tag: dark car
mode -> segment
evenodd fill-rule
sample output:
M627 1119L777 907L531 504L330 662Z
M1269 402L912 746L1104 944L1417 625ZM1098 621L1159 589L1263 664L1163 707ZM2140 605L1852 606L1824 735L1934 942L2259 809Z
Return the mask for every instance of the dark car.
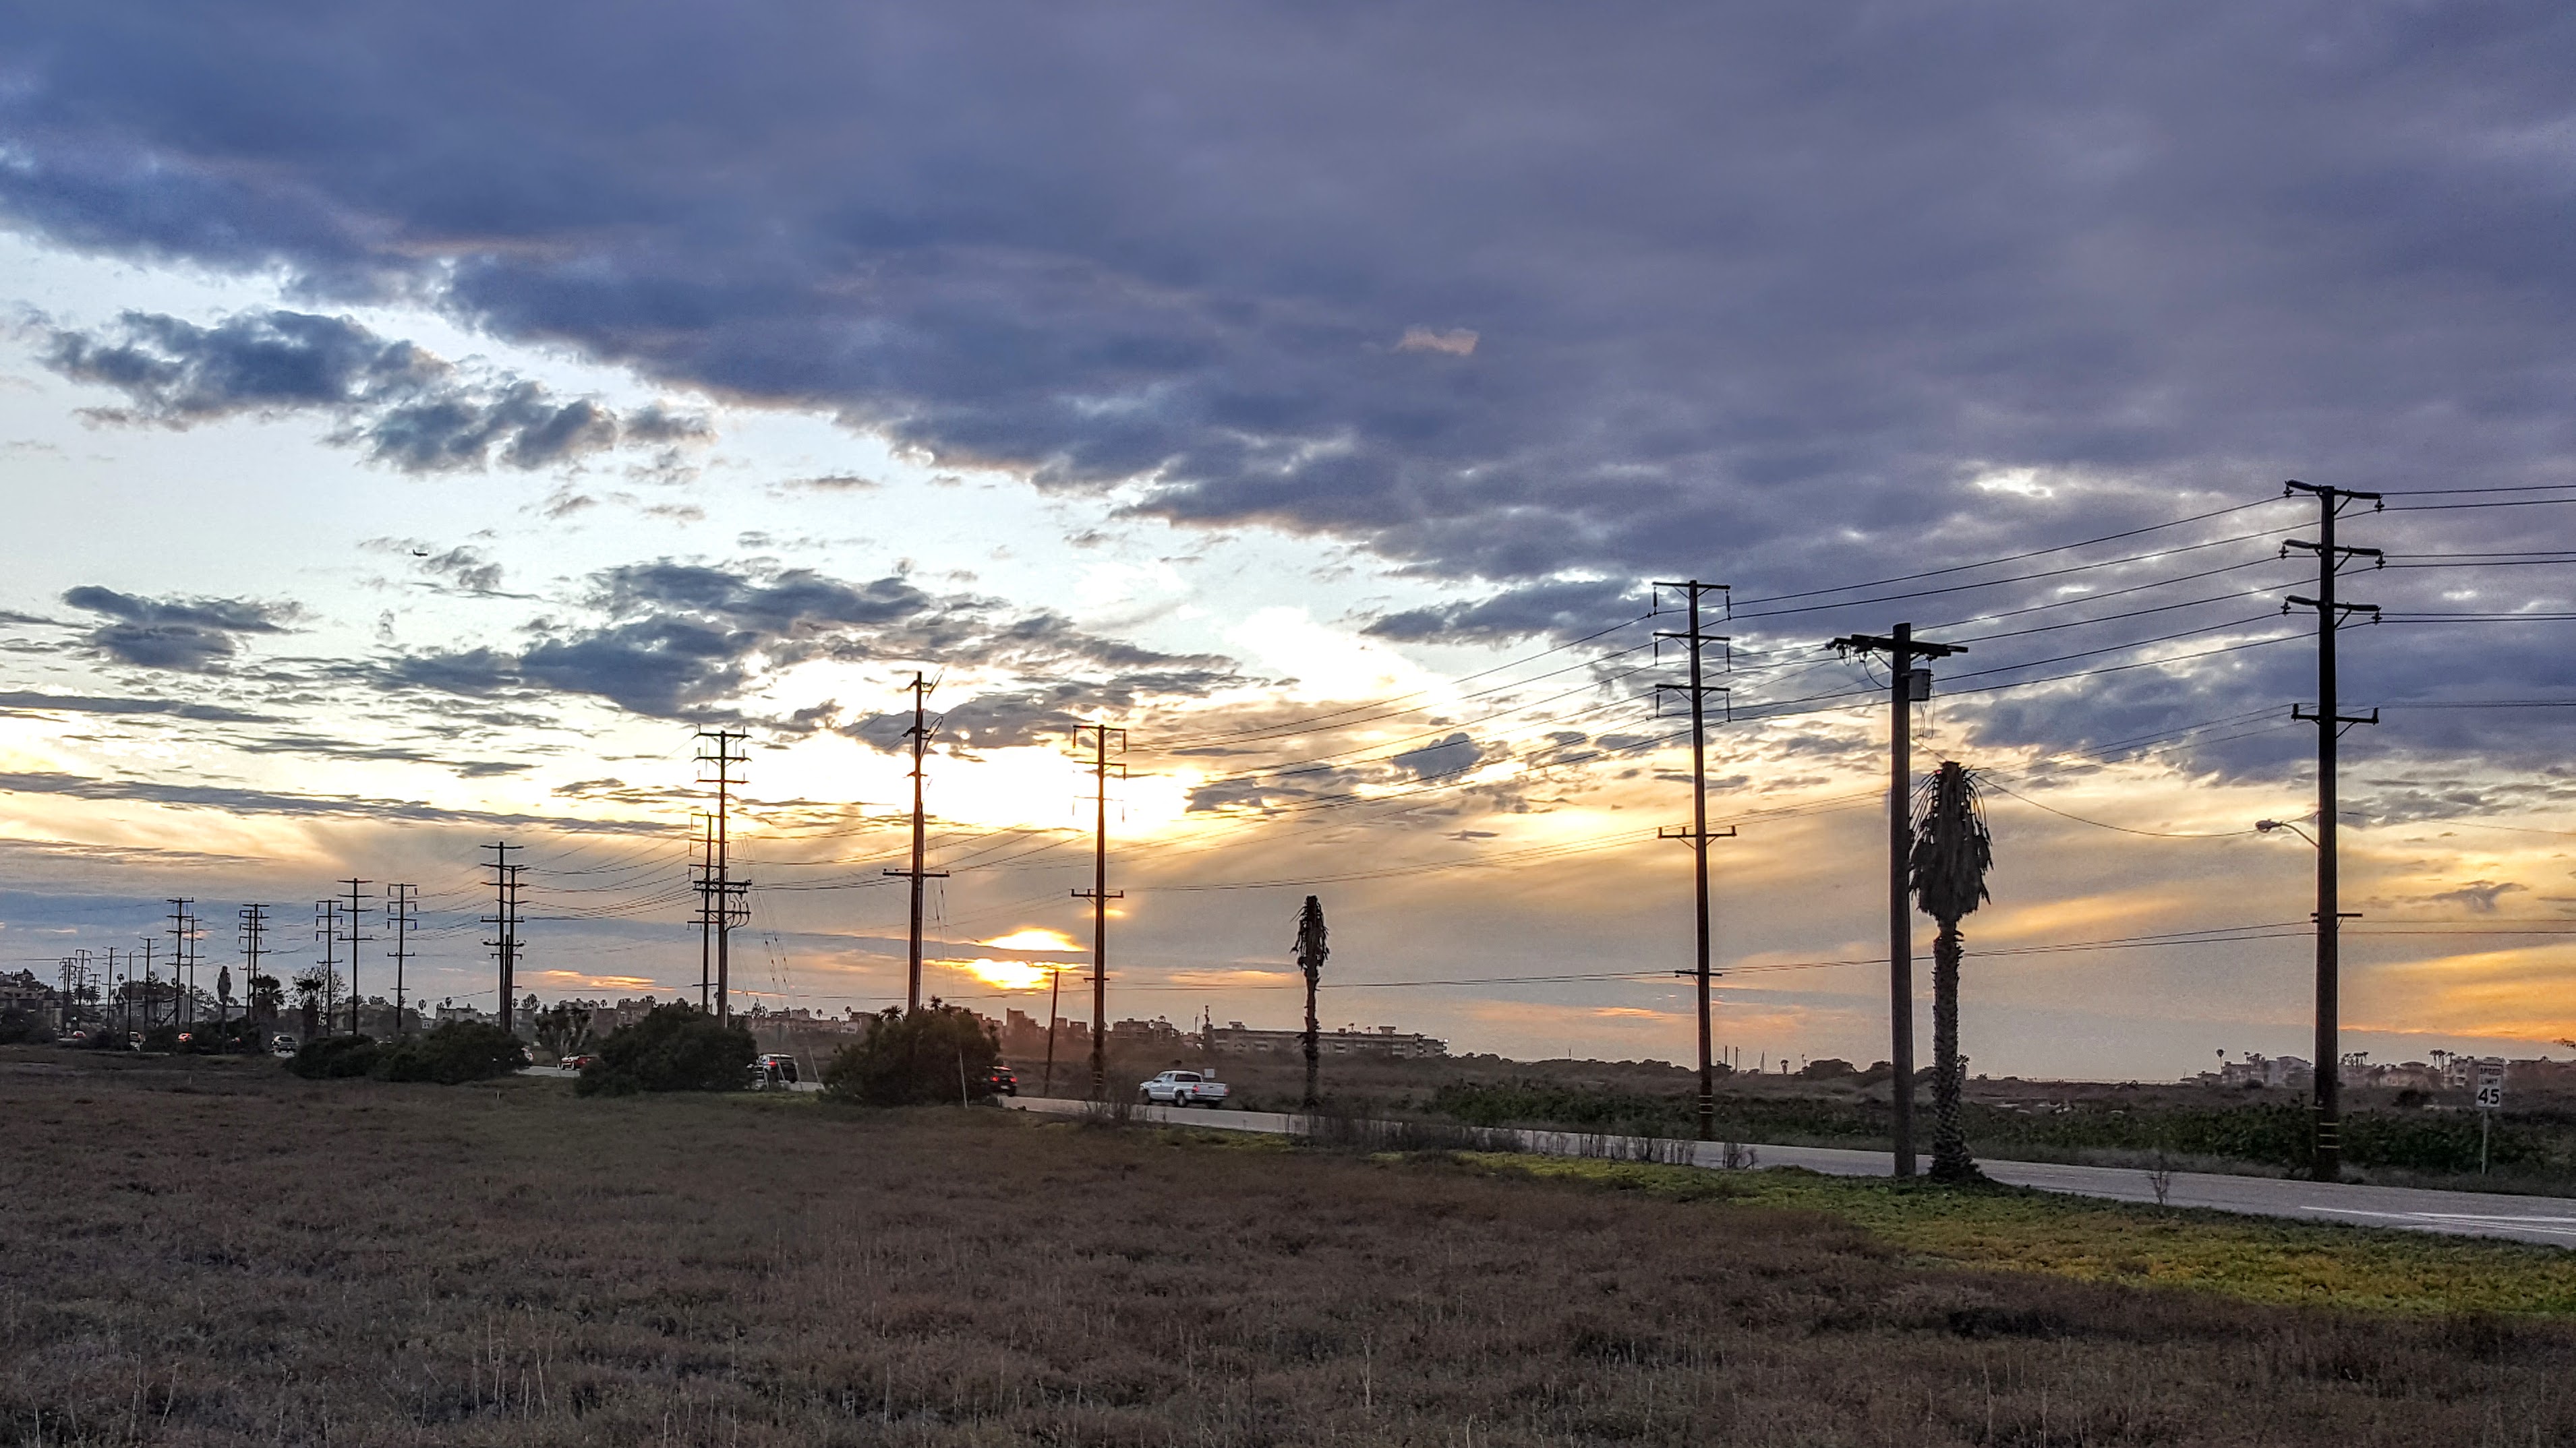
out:
M1017 1096L1017 1078L1014 1070L1008 1066L997 1064L988 1071L985 1081L988 1090L995 1094Z

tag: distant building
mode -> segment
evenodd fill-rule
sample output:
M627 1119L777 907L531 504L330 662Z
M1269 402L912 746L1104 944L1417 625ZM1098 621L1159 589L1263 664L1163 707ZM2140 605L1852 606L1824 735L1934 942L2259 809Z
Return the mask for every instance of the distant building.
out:
M51 1019L55 990L41 981L30 971L22 970L14 973L0 974L0 1011L22 1011L39 1019Z
M2222 1063L2214 1078L2219 1086L2305 1087L2313 1081L2312 1063L2300 1058L2287 1056L2275 1058L2248 1052L2241 1061Z
M1318 1055L1391 1059L1429 1059L1447 1056L1447 1042L1416 1033L1401 1033L1392 1025L1366 1029L1350 1026L1318 1033ZM1269 1030L1248 1028L1242 1022L1230 1022L1221 1027L1211 1026L1204 1031L1206 1048L1216 1055L1302 1055L1304 1034L1301 1030Z

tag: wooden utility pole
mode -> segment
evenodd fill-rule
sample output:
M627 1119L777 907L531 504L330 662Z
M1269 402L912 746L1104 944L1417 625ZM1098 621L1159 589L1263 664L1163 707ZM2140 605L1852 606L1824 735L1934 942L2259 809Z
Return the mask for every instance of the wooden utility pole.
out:
M173 972L174 990L178 998L177 1015L184 1024L193 1027L194 959L191 947L195 923L188 908L194 901L185 897L170 897L167 902L172 906L170 932L174 940Z
M1726 643L1729 636L1705 633L1702 626L1701 599L1707 593L1727 594L1729 585L1687 581L1654 583L1657 594L1668 587L1682 592L1686 601L1687 631L1659 631L1655 638L1682 641L1688 649L1688 684L1656 684L1657 698L1666 690L1687 693L1690 707L1693 793L1692 824L1685 830L1659 829L1659 838L1687 840L1693 848L1695 871L1695 971L1698 1061L1697 1136L1702 1141L1714 1140L1714 1083L1712 1049L1712 933L1708 863L1709 840L1736 836L1733 826L1714 833L1708 829L1706 801L1705 702L1709 693L1728 694L1726 687L1704 683L1704 647L1710 643Z
M246 967L243 988L246 1019L255 1019L255 1009L259 998L258 983L261 978L260 960L265 951L264 940L267 927L267 906L263 904L243 904L238 911L238 943Z
M2289 481L2284 492L2314 495L2320 507L2320 534L2318 540L2288 540L2283 545L2283 557L2292 551L2314 553L2319 564L2317 597L2290 596L2283 606L2314 609L2318 617L2318 695L2314 707L2293 704L2293 718L2318 725L2315 994L2314 1137L2312 1170L2316 1181L2331 1182L2340 1178L2339 1105L2339 934L2340 920L2337 833L2337 745L2344 726L2379 722L2376 708L2365 717L2339 714L2336 637L2346 618L2358 614L2378 617L2378 605L2338 602L2335 581L2346 559L2366 558L2383 563L2382 550L2337 546L2334 524L2347 503L2366 500L2379 509L2382 495Z
M1910 705L1930 699L1931 673L1915 660L1935 660L1966 652L1965 647L1916 640L1910 623L1902 623L1888 636L1855 634L1837 638L1827 645L1843 653L1876 652L1886 655L1891 671L1889 826L1889 915L1894 1173L1898 1178L1915 1176L1917 1165L1914 1134L1913 922L1907 870L1911 842Z
M322 1034L327 1035L337 1006L336 991L339 983L337 970L338 920L338 902L335 898L316 901L315 935L323 947L324 957L321 966L321 997L319 1014L314 1024Z
M1054 1069L1060 990L1061 965L1051 963L1049 971L1050 979L1050 1011L1047 1033L1045 1063L1041 1092L1041 1096L1050 1096Z
M347 930L346 939L349 949L351 1001L350 1035L361 1034L361 1008L362 998L359 988L359 946L375 938L361 933L364 906L372 897L363 893L363 886L373 882L350 877L340 882L349 887L345 905L340 915Z
M484 943L495 950L499 1001L498 1018L501 1029L514 1034L515 970L522 942L517 934L520 890L525 866L508 862L508 853L525 848L501 841L482 847L493 852L491 883L496 893L495 914L483 918L483 923L495 926L495 934Z
M699 731L697 738L703 743L712 742L713 752L699 753L700 782L716 784L717 800L709 834L711 863L706 898L711 910L715 950L715 1012L720 1022L730 1019L729 962L729 934L748 913L742 902L749 884L731 877L729 862L729 813L733 766L747 762L747 755L734 752L734 746L747 740L747 733L720 729ZM712 780L705 775L710 767L715 772Z
M405 965L411 953L407 946L408 931L417 925L416 905L417 886L407 883L388 884L386 921L394 943L389 955L394 963L396 974L394 1032L398 1036L408 1035L405 984Z
M1106 807L1110 749L1107 740L1115 734L1122 755L1127 747L1127 731L1098 723L1082 727L1092 734L1095 781L1095 877L1091 890L1072 890L1071 897L1092 900L1094 917L1092 974L1093 1010L1091 1049L1091 1100L1107 1100L1106 1023L1106 907L1109 900L1123 898L1123 891L1110 891L1106 884Z
M1301 910L1294 954L1305 980L1305 1024L1302 1041L1305 1069L1304 1110L1318 1110L1319 1023L1317 1001L1321 967L1329 954L1327 925L1319 897L1309 895Z
M907 1012L916 1012L922 1008L922 983L924 948L924 882L930 878L945 878L948 872L926 869L926 832L924 808L926 746L933 729L926 716L926 697L936 686L918 672L908 687L914 698L914 723L905 735L911 741L913 798L910 866L905 869L885 869L886 876L909 877L910 887Z

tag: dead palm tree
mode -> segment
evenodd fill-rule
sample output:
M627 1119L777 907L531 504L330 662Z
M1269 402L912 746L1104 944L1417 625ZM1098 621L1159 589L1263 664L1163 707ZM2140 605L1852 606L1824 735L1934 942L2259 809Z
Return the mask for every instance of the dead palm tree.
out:
M1962 1115L1964 1068L1958 1045L1960 967L1963 947L1959 921L1989 899L1986 878L1991 865L1990 834L1983 820L1976 774L1954 761L1945 761L1917 794L1908 880L1918 907L1939 924L1934 954L1934 1128L1930 1174L1938 1180L1965 1181L1982 1177L1967 1150ZM1898 1089L1911 1090L1911 1083L1900 1083Z
M1305 1027L1302 1040L1305 1068L1305 1086L1302 1108L1313 1112L1319 1105L1317 1085L1319 1028L1316 999L1322 965L1329 953L1324 913L1317 896L1306 897L1301 913L1295 948L1297 961L1305 978L1306 992Z

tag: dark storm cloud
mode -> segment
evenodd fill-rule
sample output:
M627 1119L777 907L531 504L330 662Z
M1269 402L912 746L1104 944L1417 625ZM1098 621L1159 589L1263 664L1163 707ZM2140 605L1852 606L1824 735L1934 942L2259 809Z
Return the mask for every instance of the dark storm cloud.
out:
M1403 611L1377 618L1363 632L1396 641L1462 643L1506 641L1538 635L1573 637L1591 633L1620 619L1644 612L1645 599L1632 582L1583 580L1539 583L1508 589L1477 601Z
M69 712L108 715L159 715L205 722L236 723L279 723L275 717L218 706L198 704L172 699L58 695L27 691L0 692L0 711L12 714Z
M1436 743L1392 756L1390 761L1395 767L1418 781L1460 775L1473 768L1485 757L1485 751L1462 732L1451 734Z
M183 427L228 416L310 410L331 414L340 424L333 440L361 446L376 460L416 474L478 468L497 462L523 470L543 467L605 450L623 438L659 444L699 440L709 435L706 423L656 404L624 417L592 399L560 399L541 384L512 376L473 377L409 342L385 339L346 319L272 309L233 316L210 328L160 314L126 312L111 335L55 330L45 353L46 364L67 377L108 386L126 395L127 407L94 411L102 420Z
M116 662L157 669L202 672L226 661L238 650L238 635L279 633L299 612L291 605L227 599L151 599L96 586L78 586L64 593L62 602L109 619L83 636L88 646Z
M96 801L130 801L232 813L371 820L397 819L424 823L527 826L540 825L607 834L651 834L660 832L660 825L603 822L444 808L417 801L338 795L304 795L229 786L177 785L84 776L61 772L0 772L0 793L53 795Z
M997 694L966 704L953 737L992 748L1063 730L1071 708L1126 708L1146 697L1200 696L1240 680L1222 657L1167 654L1087 633L1052 612L1022 613L997 600L962 594L933 595L899 574L853 583L807 569L739 568L665 560L617 566L593 575L583 601L596 621L542 620L531 626L532 642L515 652L482 647L395 657L379 666L378 683L472 696L539 691L602 697L640 715L681 718L730 711L744 692L775 670L816 659L856 662L956 656L1040 676L1021 692ZM791 733L822 727L831 711L804 710L776 723ZM876 721L862 720L841 731L886 748L893 747Z
M2365 487L2561 479L2576 441L2576 280L2560 239L2576 180L2565 69L2576 13L2531 1L2439 7L2287 0L2129 10L2037 4L1839 7L1263 6L634 7L350 4L325 28L282 0L196 12L36 2L2 12L0 207L43 237L97 251L288 274L314 297L430 299L470 323L760 402L822 407L953 460L1005 463L1059 489L1142 481L1136 507L1177 520L1264 521L1360 542L1437 578L1485 581L1489 600L1382 619L1384 637L1473 641L1602 627L1628 600L1562 577L1720 576L1757 595L1909 573L2189 513L2294 475ZM731 688L733 637L785 638L769 625L701 609L548 640L555 679L659 709ZM409 466L567 454L604 426L572 403L481 393L474 414L365 412L368 445ZM2291 671L2270 665L2141 681L2034 699L2013 725L2096 743L2279 699ZM147 335L78 357L143 409L209 405L178 352ZM251 373L275 404L401 363L358 348L342 374ZM2431 650L2385 680L2394 696L2484 676L2482 661ZM2404 519L2419 544L2499 535L2479 514ZM1892 618L1812 616L1817 638ZM2472 716L2443 727L2483 741L2498 724ZM465 682L476 660L423 663Z

